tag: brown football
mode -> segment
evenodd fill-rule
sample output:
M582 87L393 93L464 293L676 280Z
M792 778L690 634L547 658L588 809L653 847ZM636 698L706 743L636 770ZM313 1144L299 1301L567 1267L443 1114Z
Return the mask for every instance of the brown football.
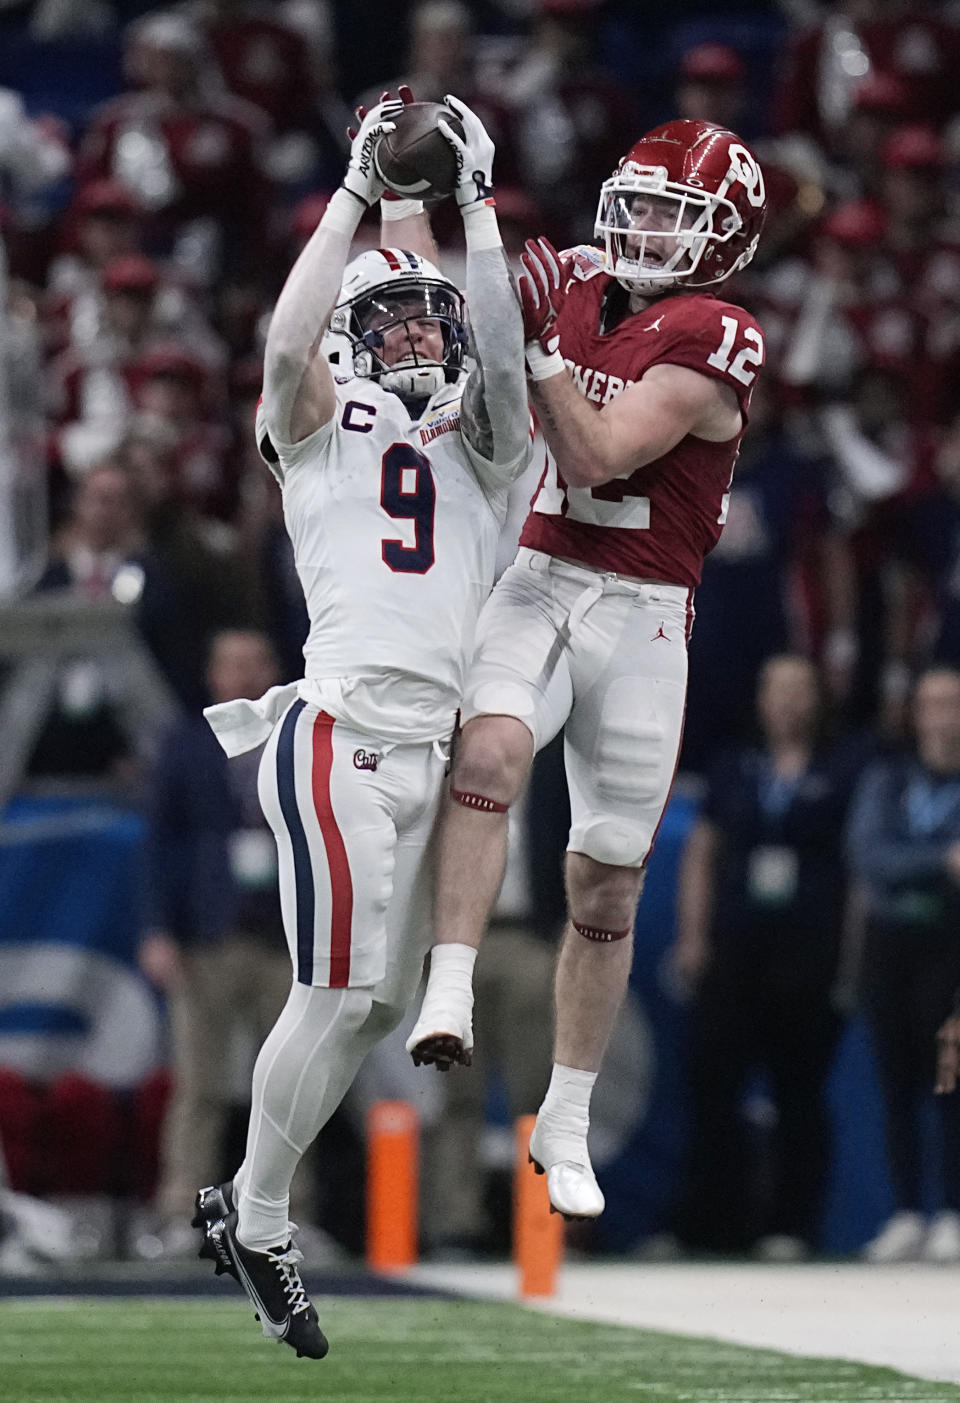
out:
M460 137L464 135L463 124L445 104L430 102L416 102L405 105L396 118L396 128L381 139L374 152L374 161L378 174L391 191L403 197L420 199L429 204L447 197L455 191L457 182L457 163L454 151L436 123L443 117Z

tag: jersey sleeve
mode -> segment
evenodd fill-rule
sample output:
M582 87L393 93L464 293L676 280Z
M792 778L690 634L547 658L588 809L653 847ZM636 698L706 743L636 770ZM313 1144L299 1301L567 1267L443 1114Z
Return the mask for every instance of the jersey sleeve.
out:
M521 453L513 462L505 464L497 464L486 458L472 445L461 427L460 438L466 456L478 479L485 488L490 487L497 489L509 486L519 480L526 471L532 460L535 426L532 411L528 418L528 430Z
M765 361L764 335L754 317L744 309L728 303L706 299L685 307L681 302L666 329L667 333L656 363L681 365L727 384L736 393L742 412L747 410L757 375Z
M257 404L255 423L256 442L259 454L282 487L288 471L312 459L315 465L318 453L324 449L332 437L337 420L337 414L311 434L295 444L287 444L277 438L268 427L262 397Z

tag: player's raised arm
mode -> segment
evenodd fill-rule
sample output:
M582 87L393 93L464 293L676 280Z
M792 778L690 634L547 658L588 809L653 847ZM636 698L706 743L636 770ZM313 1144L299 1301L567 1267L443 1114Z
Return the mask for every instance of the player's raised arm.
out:
M334 383L328 366L318 350L339 290L353 236L365 209L379 199L384 188L374 169L373 150L381 135L393 129L392 118L402 105L399 99L380 103L364 117L352 144L351 154L342 186L334 193L318 225L293 266L274 309L265 346L264 371L264 418L271 437L278 444L296 444L332 418L335 404Z
M461 406L461 431L472 450L501 470L503 476L517 476L526 464L529 447L529 424L523 354L523 328L519 305L497 222L492 182L494 145L478 117L463 103L448 94L444 102L462 120L465 136L461 139L445 121L440 124L458 159L457 202L463 219L467 253L466 292L473 340L472 351L476 363L465 386Z

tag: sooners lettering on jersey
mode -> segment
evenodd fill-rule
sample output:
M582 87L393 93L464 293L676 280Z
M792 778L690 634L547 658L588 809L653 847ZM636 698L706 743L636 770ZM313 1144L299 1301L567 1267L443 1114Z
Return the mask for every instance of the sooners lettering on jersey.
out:
M721 535L742 431L734 439L718 443L687 436L665 456L627 475L591 489L567 487L548 448L543 477L521 536L521 545L578 560L600 569L692 587L699 584L703 560ZM745 424L751 392L764 358L764 340L755 319L745 310L706 293L662 297L606 334L600 334L601 303L611 280L605 274L573 279L558 322L560 349L570 373L585 397L602 406L640 378L657 363L682 365L728 384L737 394Z

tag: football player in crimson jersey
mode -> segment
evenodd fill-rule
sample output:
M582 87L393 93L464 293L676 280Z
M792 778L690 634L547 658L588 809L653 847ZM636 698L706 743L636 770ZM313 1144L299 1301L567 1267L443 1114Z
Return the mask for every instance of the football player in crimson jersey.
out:
M291 1177L305 1150L340 1103L369 1048L398 1025L420 982L430 931L432 832L444 789L445 764L480 608L489 594L511 482L527 467L531 451L521 313L499 232L490 181L494 146L476 115L449 95L465 136L446 130L461 175L455 195L464 227L473 366L467 367L463 296L432 264L404 244L366 251L347 265L349 247L366 209L384 193L371 156L379 139L393 130L402 102L385 100L363 117L344 178L289 274L272 316L265 347L263 398L257 417L257 446L281 485L285 518L310 618L303 679L254 701L236 700L206 709L206 717L229 755L266 742L259 768L259 798L277 841L281 907L296 978L287 1002L256 1061L246 1156L232 1184L200 1189L194 1224L204 1232L203 1252L244 1286L266 1334L315 1359L328 1347L301 1281L288 1213ZM393 230L423 219L422 206L381 207Z
M462 714L464 725L442 834L432 969L420 1017L407 1046L416 1061L443 1065L470 1060L473 961L503 870L507 810L519 792L535 751L563 727L572 816L566 870L569 918L557 968L554 1071L530 1141L531 1159L547 1176L552 1206L570 1218L597 1216L605 1204L586 1151L590 1094L629 975L634 918L646 863L669 793L680 749L693 595L704 557L719 537L752 387L765 354L762 335L750 313L717 297L713 289L753 258L765 212L764 180L755 157L732 131L685 119L657 128L634 145L601 190L596 227L605 249L580 248L558 256L546 240L528 241L521 284L530 389L547 447L544 473L512 567L504 574L483 612Z

